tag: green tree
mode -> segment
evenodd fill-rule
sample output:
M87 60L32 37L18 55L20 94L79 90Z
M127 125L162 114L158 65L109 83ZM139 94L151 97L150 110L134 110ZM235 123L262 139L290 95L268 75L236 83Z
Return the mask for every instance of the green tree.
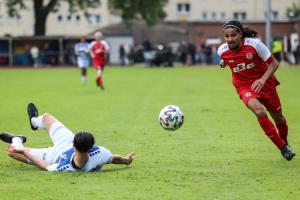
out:
M159 19L167 16L163 10L164 5L169 1L167 0L108 0L109 10L114 14L121 16L126 24L131 25L133 20L140 19L145 20L148 25L151 26L155 24ZM67 2L69 5L69 11L71 14L82 10L87 18L89 16L88 9L91 8L98 8L101 4L101 0L50 0L46 1L42 0L30 0L33 1L33 5L35 16L34 35L45 35L46 25L46 20L50 12L57 12L62 2ZM27 0L7 0L6 3L8 15L12 17L19 16L19 10L28 10L25 3L23 3Z
M158 21L166 16L166 14L163 9L163 8L168 2L168 0L108 0L108 3L110 11L114 14L121 16L124 21L127 25L132 25L133 20L145 20L148 26L152 26L156 24Z
M286 16L291 19L292 18L296 18L300 17L300 1L298 0L297 2L293 2L292 7L288 7L286 11Z

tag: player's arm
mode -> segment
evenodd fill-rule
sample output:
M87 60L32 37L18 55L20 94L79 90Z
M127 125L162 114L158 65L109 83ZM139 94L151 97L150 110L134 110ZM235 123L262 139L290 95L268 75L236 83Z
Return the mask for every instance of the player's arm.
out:
M251 87L253 91L258 92L259 92L264 85L268 78L273 75L278 68L279 65L277 60L275 58L269 63L268 68L267 70L262 77L254 82Z
M110 49L106 49L105 48L104 53L108 54L106 53L110 53Z
M93 53L92 49L90 49L89 53L92 59L93 58L95 57L94 51Z
M219 64L221 68L225 68L227 65L227 63L222 59L219 63Z
M14 153L18 153L23 155L28 159L34 164L40 168L40 169L45 170L47 170L45 169L51 165L47 162L31 154L27 151L25 151L23 147L17 147L10 145L9 145L6 150L9 152Z
M113 155L113 157L111 163L114 164L123 164L130 165L134 159L134 156L135 152L133 152L129 154L125 157L123 157L119 155Z
M75 55L77 55L78 57L79 53L77 49L77 45L75 45L74 49Z

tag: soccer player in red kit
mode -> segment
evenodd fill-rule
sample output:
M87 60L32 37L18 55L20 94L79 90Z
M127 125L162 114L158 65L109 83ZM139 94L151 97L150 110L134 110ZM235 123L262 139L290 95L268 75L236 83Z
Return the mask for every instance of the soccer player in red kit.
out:
M256 115L258 122L265 133L281 152L282 156L286 159L291 160L296 154L291 150L287 139L288 133L288 126L285 118L282 113L282 109L279 97L275 87L280 84L274 74L278 67L278 62L260 39L256 38L258 32L254 30L249 26L245 27L238 21L234 20L230 20L223 25L223 32L226 43L222 44L218 49L218 54L222 59L220 63L221 68L229 66L232 72L232 82L239 96L246 106ZM266 110L267 110L274 121L275 125L269 120Z
M93 64L97 72L97 76L96 81L97 86L101 86L100 87L103 91L104 89L102 78L102 74L106 63L106 54L110 52L110 48L106 41L102 40L102 34L101 32L97 32L94 34L95 40L96 41L91 42L90 47L90 56L91 54Z

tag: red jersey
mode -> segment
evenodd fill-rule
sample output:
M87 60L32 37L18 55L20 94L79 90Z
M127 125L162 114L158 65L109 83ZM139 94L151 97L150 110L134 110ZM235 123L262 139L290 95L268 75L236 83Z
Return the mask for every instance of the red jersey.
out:
M106 63L106 59L105 55L104 50L106 50L106 49L105 45L101 42L99 42L93 41L92 43L91 41L90 47L90 51L91 49L95 56L93 59L93 62L96 63L97 63L101 65L105 65Z
M218 54L226 63L230 68L232 72L232 82L238 92L246 88L250 88L252 84L263 76L267 69L267 64L271 63L274 57L269 50L262 41L257 38L243 38L242 41L242 45L239 50L235 51L228 48L228 44L226 43L221 45L218 49ZM265 85L262 89L262 91L267 89L270 87L279 85L279 83L274 75L273 75L266 81Z

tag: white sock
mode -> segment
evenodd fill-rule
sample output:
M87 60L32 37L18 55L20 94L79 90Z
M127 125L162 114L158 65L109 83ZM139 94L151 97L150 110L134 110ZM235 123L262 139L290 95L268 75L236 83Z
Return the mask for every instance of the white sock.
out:
M43 115L42 115L38 117L35 117L31 118L31 122L33 126L44 129L44 126L42 122L43 118Z
M81 76L82 83L86 83L86 76Z
M102 70L97 70L97 76L100 77L101 77L102 74Z
M12 146L19 147L23 147L23 139L20 137L13 137L12 140Z

